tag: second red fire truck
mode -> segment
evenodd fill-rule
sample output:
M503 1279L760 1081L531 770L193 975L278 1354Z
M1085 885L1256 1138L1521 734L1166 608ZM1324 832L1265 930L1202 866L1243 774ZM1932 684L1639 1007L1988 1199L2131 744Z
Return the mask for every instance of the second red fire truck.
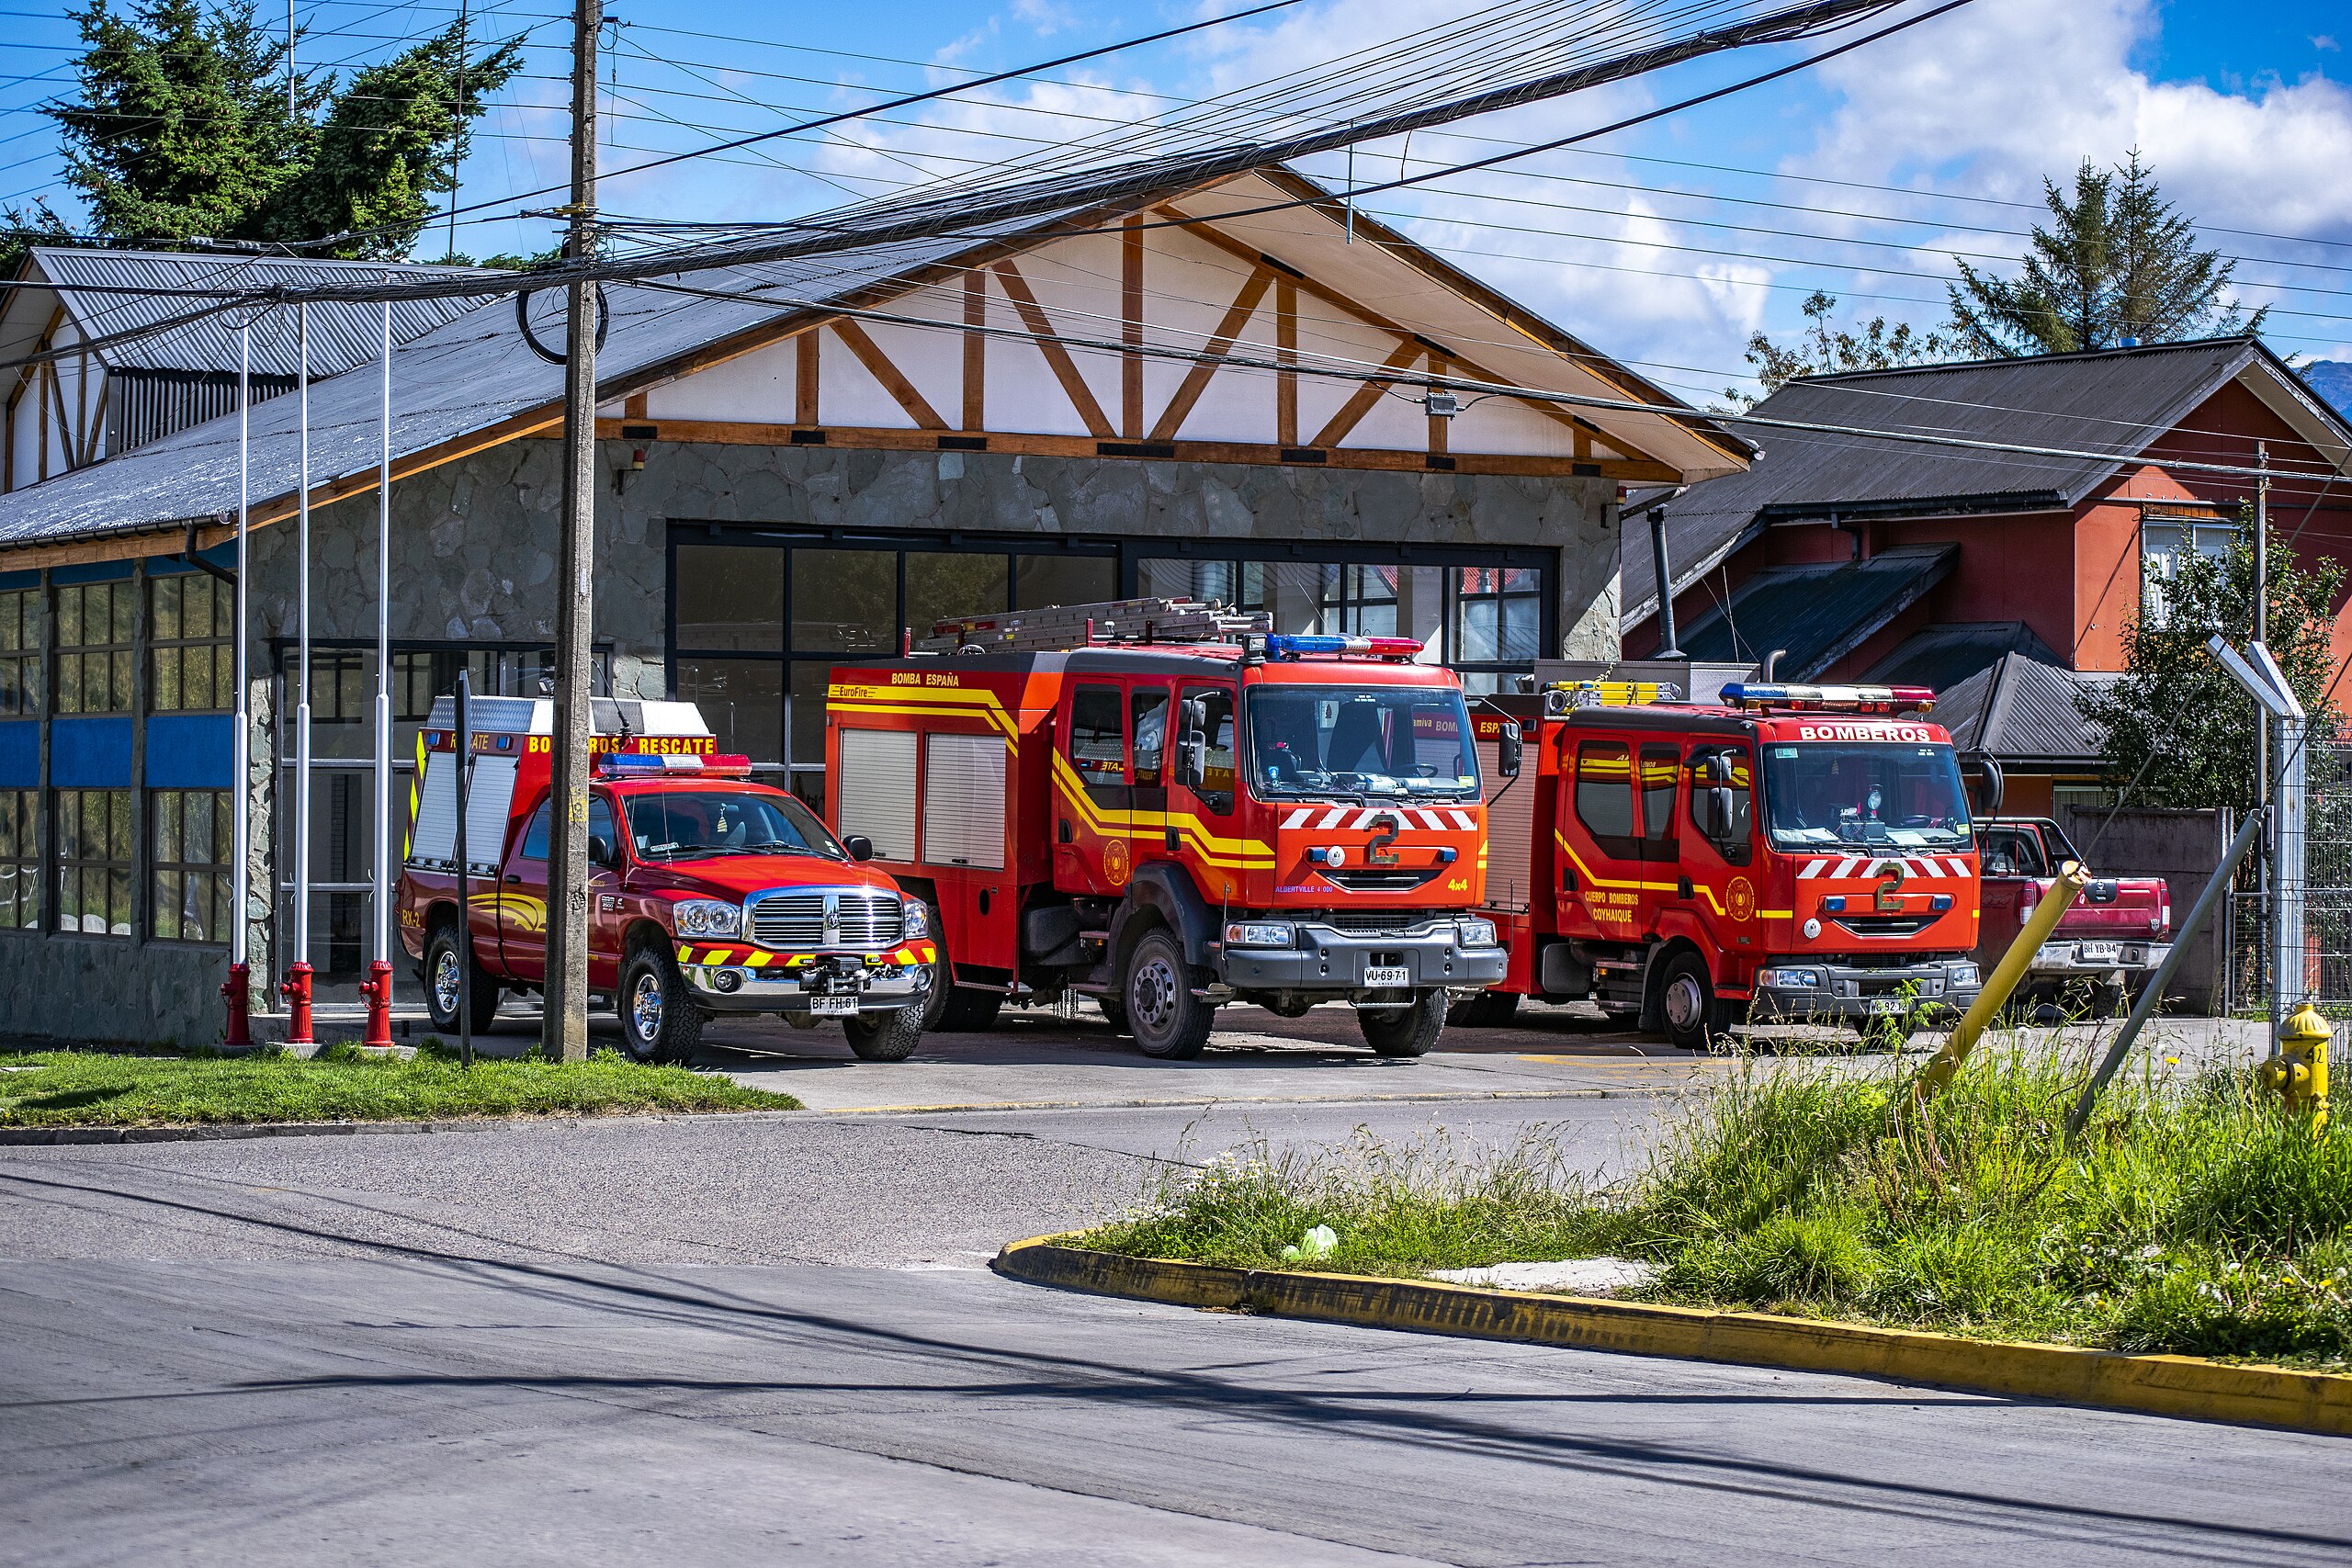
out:
M1926 717L1933 694L1912 688L1732 684L1722 706L1685 705L1655 689L1577 682L1483 704L1476 721L1485 748L1525 744L1523 774L1491 796L1487 908L1509 936L1510 960L1504 983L1465 1010L1471 1021L1500 1022L1521 998L1590 999L1689 1050L1704 1047L1747 1021L1830 1020L1901 1032L1922 1016L1964 1008L1979 991L1977 854L1966 795L1949 736Z
M1351 1002L1372 1050L1417 1056L1437 1043L1452 1001L1503 977L1504 954L1492 922L1476 911L1484 893L1485 789L1460 682L1408 638L1272 635L1265 619L1194 603L1144 599L940 624L926 655L838 667L832 671L828 711L829 814L836 832L870 839L878 863L933 908L942 953L931 1015L941 1027L984 1025L1007 998L1090 997L1151 1056L1191 1057L1205 1045L1216 1009L1240 1000L1295 1017L1320 1001Z

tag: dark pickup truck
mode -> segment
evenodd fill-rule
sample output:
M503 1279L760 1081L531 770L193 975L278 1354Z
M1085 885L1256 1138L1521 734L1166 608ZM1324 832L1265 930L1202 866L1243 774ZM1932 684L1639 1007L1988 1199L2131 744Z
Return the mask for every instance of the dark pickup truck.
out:
M2092 879L2041 947L2017 994L2022 1000L2060 1001L2073 982L2096 1016L2110 1015L2135 994L2170 950L2171 915L2167 885L2156 876ZM2008 949L2032 908L2049 893L2058 866L2081 858L2055 822L2047 818L1999 818L1976 822L1981 874L1978 962L1987 975Z

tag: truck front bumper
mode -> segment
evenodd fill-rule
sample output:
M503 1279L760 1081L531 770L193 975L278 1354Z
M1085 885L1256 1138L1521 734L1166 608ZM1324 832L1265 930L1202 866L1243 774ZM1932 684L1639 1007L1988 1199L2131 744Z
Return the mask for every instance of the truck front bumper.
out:
M1749 1021L1757 1023L1832 1021L1850 1022L1925 1013L1955 1015L1972 1004L1981 990L1981 976L1973 961L1936 958L1900 967L1860 967L1809 958L1770 963L1758 974Z
M1224 945L1214 953L1218 977L1239 991L1303 991L1341 994L1363 990L1396 988L1400 983L1416 990L1440 987L1484 988L1504 978L1508 953L1502 946L1466 946L1453 918L1410 926L1395 934L1344 931L1312 919L1265 922L1292 925L1295 933L1290 946Z
M679 971L697 1007L717 1014L809 1013L816 998L854 998L858 1012L895 1010L920 1001L931 986L935 948L926 941L880 953L785 953L740 946L679 945Z
M2167 942L2131 941L2064 941L2045 943L2039 949L2028 973L2030 979L2040 979L2104 976L2120 971L2128 976L2154 970L2165 962L2172 944Z

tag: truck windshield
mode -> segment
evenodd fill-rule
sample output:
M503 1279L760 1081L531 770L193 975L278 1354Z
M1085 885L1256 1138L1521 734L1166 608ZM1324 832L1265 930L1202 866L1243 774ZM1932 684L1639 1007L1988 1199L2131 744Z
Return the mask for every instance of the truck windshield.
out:
M1462 798L1479 793L1478 769L1463 697L1454 688L1340 689L1327 686L1260 684L1248 693L1249 742L1252 784L1262 797L1333 795Z
M1773 844L1782 848L1840 845L1926 848L1964 846L1972 829L1954 754L1948 745L1894 743L1768 745L1764 768L1768 823Z
M641 860L682 860L732 855L820 855L836 859L848 858L836 840L796 798L746 791L696 790L650 794L628 798L624 806L635 854Z

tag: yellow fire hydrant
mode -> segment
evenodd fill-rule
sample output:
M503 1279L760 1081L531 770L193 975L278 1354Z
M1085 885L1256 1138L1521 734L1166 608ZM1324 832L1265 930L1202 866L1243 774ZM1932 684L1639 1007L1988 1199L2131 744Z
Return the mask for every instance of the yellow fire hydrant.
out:
M2286 1020L2278 1032L2276 1053L2263 1063L2259 1070L2262 1082L2280 1096L2282 1107L2291 1114L2309 1112L2312 1133L2324 1131L2328 1119L2328 1046L2333 1032L2326 1021L2307 1002Z

